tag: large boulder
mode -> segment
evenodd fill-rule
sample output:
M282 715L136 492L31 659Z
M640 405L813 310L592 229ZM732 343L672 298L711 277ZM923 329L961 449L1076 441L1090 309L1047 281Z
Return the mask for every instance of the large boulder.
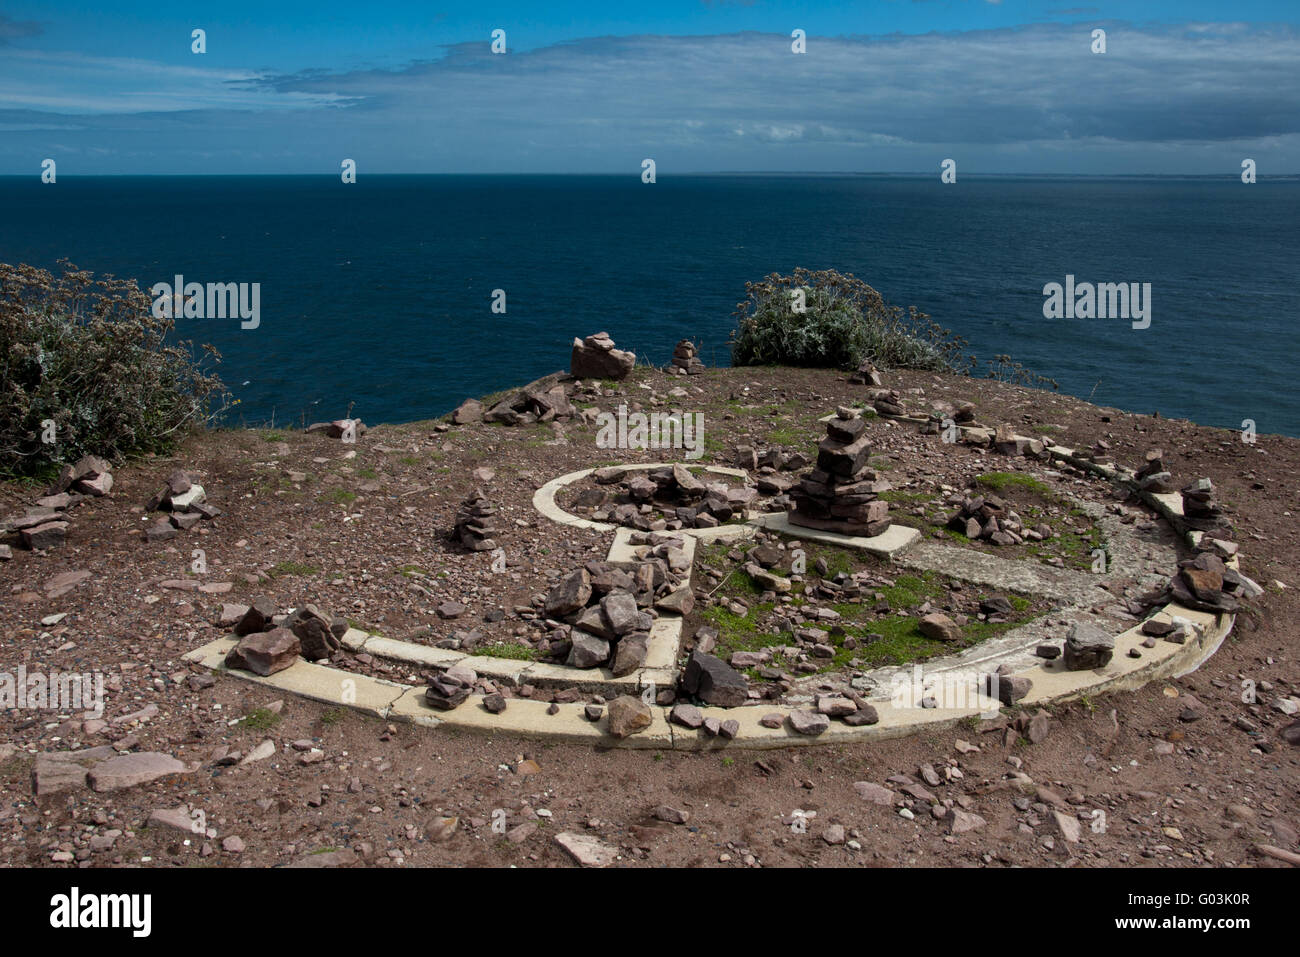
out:
M571 358L571 374L578 379L602 379L621 380L629 375L635 364L635 353L616 349L613 341L606 332L601 332L583 339L574 338Z

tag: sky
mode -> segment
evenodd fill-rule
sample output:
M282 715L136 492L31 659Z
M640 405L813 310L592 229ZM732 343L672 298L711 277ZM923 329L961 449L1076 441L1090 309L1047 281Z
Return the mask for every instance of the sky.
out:
M659 176L709 172L935 172L952 157L965 175L1026 173L1236 175L1243 157L1255 158L1261 175L1300 173L1300 4L1293 0L1134 0L1072 5L1073 0L871 0L807 3L724 0L464 3L237 0L208 3L0 1L0 175L39 175L43 159L55 159L59 175L339 173L341 159L355 159L359 173L635 173L652 157ZM493 30L505 30L506 53L491 52ZM206 53L192 52L194 29L205 30ZM804 31L806 52L792 52L794 30ZM1105 30L1105 53L1092 50L1097 29Z

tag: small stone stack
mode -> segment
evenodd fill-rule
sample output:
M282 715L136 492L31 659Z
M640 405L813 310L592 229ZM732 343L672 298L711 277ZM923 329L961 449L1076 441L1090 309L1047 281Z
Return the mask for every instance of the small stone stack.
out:
M488 551L496 548L498 544L490 537L499 530L489 526L488 522L496 513L496 509L491 506L481 490L476 488L461 504L456 512L454 532L463 545L473 551Z
M635 364L635 353L616 349L614 342L606 332L601 332L583 339L574 338L571 356L571 373L575 378L584 379L588 378L618 380L626 378L631 372Z
M789 523L806 527L874 537L889 528L888 504L878 496L892 487L867 467L872 448L864 432L865 421L852 410L841 407L827 425L827 437L819 444L816 468L789 493L796 507L788 513Z
M194 483L186 471L177 469L172 472L165 483L146 504L146 511L170 511L168 518L160 520L145 531L146 540L152 542L164 541L175 537L179 530L188 530L204 519L213 519L222 514L221 509L206 503L206 492L201 485Z
M675 374L687 374L691 375L702 374L705 370L705 366L697 355L697 349L694 343L688 339L683 339L676 344L672 358L672 364L669 371Z
M902 402L901 394L898 390L884 389L873 389L870 396L874 410L881 415L902 416L907 414Z
M1167 471L1163 463L1163 450L1155 449L1146 452L1144 465L1135 474L1135 478L1139 483L1140 490L1155 493L1172 493L1175 489L1171 473Z
M478 679L477 673L464 665L455 665L434 678L426 691L425 698L427 704L438 710L450 710L458 706L466 700Z
M1210 478L1201 478L1181 489L1184 519L1189 527L1202 530L1213 530L1225 524L1221 508L1213 499L1214 490Z

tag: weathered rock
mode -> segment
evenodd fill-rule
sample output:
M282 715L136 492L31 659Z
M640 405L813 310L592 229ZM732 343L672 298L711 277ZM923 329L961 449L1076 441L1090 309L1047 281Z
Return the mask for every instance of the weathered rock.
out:
M1085 622L1075 622L1071 625L1064 647L1064 661L1067 669L1072 671L1096 669L1104 667L1112 660L1115 644L1114 637L1091 623Z
M803 735L814 736L822 733L829 729L830 719L825 715L817 712L805 710L795 710L790 713L788 717L791 728L796 732Z
M21 529L19 535L23 545L27 548L33 550L42 550L52 548L62 544L65 539L68 526L67 521L50 521L35 526Z
M585 631L575 629L572 633L570 651L566 664L572 667L583 668L594 668L610 659L611 648L610 643L603 638Z
M953 807L948 809L945 819L948 826L949 833L954 835L966 833L984 827L987 822L982 816Z
M273 627L273 619L277 613L277 607L270 599L263 597L257 597L241 618L236 623L233 630L235 635L242 636L267 631Z
M704 719L701 710L693 705L678 703L673 706L669 716L670 722L692 729L699 729L703 724Z
M158 752L139 752L113 757L95 765L87 772L87 781L92 789L97 792L120 790L149 782L158 778L187 771L186 766L174 757Z
M618 738L624 738L647 728L652 724L653 718L651 709L640 697L624 695L616 698L608 703L608 726L610 734Z
M649 635L645 633L637 633L626 636L617 643L611 668L614 677L623 677L636 671L644 666L648 653Z
M289 668L297 661L302 649L298 636L288 629L281 627L268 632L256 633L245 636L228 652L225 660L227 667L250 671L264 677Z
M290 629L301 643L300 654L310 662L329 658L333 653L341 648L341 642L332 629L332 619L327 615L322 613L315 605L307 604L293 612L283 623L283 627Z
M872 782L858 781L853 784L854 789L860 798L870 803L882 806L891 806L899 800L896 793L885 787Z
M471 398L465 400L451 415L452 423L459 425L477 424L483 421L484 407L481 402L476 399Z
M548 617L560 618L573 613L585 607L592 595L592 578L585 568L580 568L567 576L554 586L548 594L545 603L545 612Z
M572 832L561 832L555 836L556 843L561 847L580 865L591 867L606 867L618 858L618 849L591 835Z
M473 678L466 680L466 676L456 674L456 669L453 668L435 677L426 691L425 698L427 704L439 710L450 710L458 706L467 699L473 684Z
M744 676L716 657L696 651L691 656L682 674L681 683L685 692L696 696L708 704L724 707L737 707L748 701L748 684Z
M922 635L936 640L947 641L960 641L962 636L960 628L949 616L937 612L926 615L920 619L917 626Z

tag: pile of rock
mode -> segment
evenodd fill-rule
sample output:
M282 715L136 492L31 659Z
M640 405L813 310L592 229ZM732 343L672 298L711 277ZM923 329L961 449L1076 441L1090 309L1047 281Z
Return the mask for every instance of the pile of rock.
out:
M657 557L628 564L590 563L564 577L547 593L542 611L548 620L567 625L567 638L552 642L552 653L564 653L566 665L586 670L607 664L616 678L628 675L644 666L649 648L649 634L657 613L688 615L695 604L689 585L683 585L676 571L666 559Z
M22 546L31 550L43 550L58 546L64 541L69 524L66 512L88 498L108 495L114 483L109 462L97 456L86 455L72 465L64 466L58 477L42 497L36 500L35 506L25 508L23 513L9 516L0 523L0 535L15 535ZM0 545L0 559L9 558L9 545Z
M681 375L686 374L695 375L704 373L705 369L703 362L699 359L696 345L690 339L683 339L677 343L674 349L671 364L667 371L671 374Z
M352 419L348 418L328 422L314 423L308 426L305 431L310 434L319 433L324 433L329 437L335 439L342 439L346 437L353 441L365 434L367 427L360 419Z
M780 473L801 471L809 466L811 460L801 451L788 452L778 448L769 448L760 452L750 445L742 445L736 449L735 466L755 473L755 486L760 496L771 497L763 506L770 511L788 511L794 503L787 494L794 483L794 479Z
M646 470L626 470L615 467L599 469L592 476L598 486L618 484L619 490L612 496L599 487L580 490L575 497L574 505L592 509L590 515L593 521L606 521L644 531L674 531L684 528L713 528L743 513L758 497L757 489L746 486L733 486L721 481L703 481L681 464Z
M1179 571L1168 584L1166 598L1186 607L1214 613L1235 613L1239 608L1239 598L1255 596L1263 591L1258 585L1229 566L1211 549L1179 562Z
M194 482L189 474L183 470L177 469L172 472L165 483L146 504L146 512L165 511L170 513L167 518L161 519L145 531L146 540L151 542L164 541L175 537L179 531L192 528L203 520L211 520L222 514L222 510L207 503L205 490L202 486Z
M892 487L867 466L872 448L864 432L865 421L852 410L841 407L827 425L827 437L819 444L816 468L789 493L796 507L787 514L791 524L871 537L881 534L889 527L888 504L878 496Z
M499 531L487 524L496 514L496 509L492 507L481 490L477 488L458 507L455 518L454 535L463 545L473 551L485 551L494 549L498 546L491 536Z
M902 403L901 393L897 390L879 388L869 391L869 398L875 411L881 415L892 416L904 416L908 414Z
M1213 501L1214 489L1210 478L1199 478L1181 490L1184 520L1186 525L1190 528L1209 531L1217 529L1226 524L1221 507Z
M460 425L477 424L484 421L513 426L555 421L561 423L569 420L577 413L569 397L576 389L575 379L558 371L508 393L487 409L478 399L467 399L451 415L452 423Z
M597 379L620 380L626 378L631 372L635 364L635 353L617 349L607 332L601 332L583 339L574 338L571 359L571 372L574 377L580 379L593 378Z
M1140 490L1156 494L1173 492L1176 488L1171 473L1167 471L1163 463L1163 450L1156 449L1146 452L1144 465L1138 469L1134 476L1139 485Z
M462 664L450 668L433 679L425 695L426 704L438 710L451 710L464 702L474 688L477 677L477 673Z
M1056 534L1045 522L1031 528L1024 527L1018 514L1007 506L1003 500L992 494L965 495L961 496L957 512L948 519L947 527L964 535L971 540L982 540L1001 546L1022 544L1026 541L1042 541Z
M349 627L345 619L323 613L315 605L309 604L285 614L279 614L275 604L268 599L259 596L235 623L233 633L241 639L227 654L226 666L266 676L290 667L301 657L311 661L327 660L340 650L342 637Z

